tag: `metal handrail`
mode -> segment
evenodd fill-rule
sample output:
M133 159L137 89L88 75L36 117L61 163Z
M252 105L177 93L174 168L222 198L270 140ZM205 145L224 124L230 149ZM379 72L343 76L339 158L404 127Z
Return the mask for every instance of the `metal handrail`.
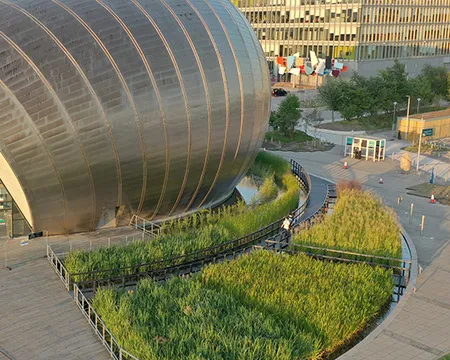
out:
M129 226L131 226L139 230L153 238L157 237L161 232L161 226L151 221L137 215L138 214L133 214L133 215L129 223Z
M213 254L219 254L227 250L237 249L241 247L255 244L264 240L268 237L272 236L279 231L284 218L282 218L258 230L234 240L225 243L212 246L195 252L174 257L168 259L164 259L149 263L145 263L124 267L112 269L104 269L87 272L70 274L73 277L78 276L102 274L110 272L124 271L131 271L134 273L141 272L140 269L145 268L149 271L160 268L160 265L165 265L164 267L176 266L180 264L180 260L185 259L189 262L200 260ZM301 182L307 192L307 198L309 202L311 186L309 175L304 170L302 166L291 159L292 171L297 177L297 181ZM291 212L294 224L302 215L307 204L306 200L300 207Z
M89 301L76 284L74 284L74 301L93 329L96 335L99 337L106 349L113 359L118 360L139 360L139 359L123 349L92 306Z
M234 257L236 253L244 252L254 245L274 236L279 233L283 219L280 219L252 233L226 243L220 244L191 253L149 263L139 264L126 267L71 274L67 272L68 282L68 286L74 282L74 278L88 275L95 276L93 279L76 281L81 286L91 284L94 288L101 283L110 283L122 279L123 284L125 276L134 279L162 273L166 274L176 273L186 268L193 269L199 264L203 265L210 262L229 257ZM300 164L291 159L291 169L294 174L301 185L307 193L307 199L300 207L291 212L293 216L293 226L296 227L305 222L311 223L318 213L322 214L327 205L328 194L320 209L317 210L316 213L301 221L299 219L303 214L310 196L311 190L311 182L309 176Z
M63 264L60 259L51 248L49 244L47 244L47 258L53 268L62 281L64 285L67 290L70 290L71 281L71 277L69 272L67 270Z
M397 295L397 302L399 301L409 283L411 276L413 262L409 260L382 257L359 253L343 251L334 249L322 248L304 245L300 245L297 247L315 250L321 250L323 253L319 253L308 251L303 251L295 248L294 244L289 244L283 241L279 241L265 240L265 246L259 246L258 249L263 249L277 253L296 254L302 253L308 256L321 260L326 260L334 262L339 262L369 265L375 267L382 267L393 271L394 288L393 295ZM398 265L384 264L373 259L391 261L399 263ZM358 257L358 259L354 259L343 256L343 254Z

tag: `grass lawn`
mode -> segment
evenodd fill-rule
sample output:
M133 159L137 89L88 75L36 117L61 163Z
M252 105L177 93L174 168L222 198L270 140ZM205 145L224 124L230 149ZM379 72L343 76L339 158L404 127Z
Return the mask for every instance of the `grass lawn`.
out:
M283 134L278 130L266 132L264 143L263 141L263 147L264 147L270 150L293 151L301 151L305 152L318 151L326 151L331 149L334 145L326 143L321 142L320 140L310 136L304 132L299 130L295 130L293 140Z
M298 143L313 140L314 138L308 135L304 132L299 130L295 130L293 139L291 139L287 136L282 133L278 130L273 130L275 131L270 131L266 133L265 138L266 141L277 142L288 143L292 142L296 142Z
M318 128L331 130L342 131L363 131L380 130L392 128L393 114L383 114L381 115L377 115L364 117L359 119L345 120L326 123L319 125Z
M440 360L450 360L450 354L447 355L439 359Z
M125 292L109 288L99 289L93 300L93 305L121 345L128 351L142 360L151 359L171 360L176 359L226 359L265 360L318 359L331 353L350 340L368 325L390 301L393 287L392 275L390 271L361 264L339 264L315 260L305 255L277 255L264 250L259 250L233 261L209 266L191 279L172 278L164 283L156 283L150 280L142 280L134 291Z
M436 200L441 203L446 205L450 205L450 185L441 185L431 184L427 182L406 189L418 195L421 195L430 198L432 192L434 193Z
M293 242L299 244L350 251L367 254L395 258L401 258L401 250L400 232L396 220L395 213L383 205L381 201L366 191L345 189L340 191L336 205L332 214L326 217L322 223L316 224L309 229L293 236Z

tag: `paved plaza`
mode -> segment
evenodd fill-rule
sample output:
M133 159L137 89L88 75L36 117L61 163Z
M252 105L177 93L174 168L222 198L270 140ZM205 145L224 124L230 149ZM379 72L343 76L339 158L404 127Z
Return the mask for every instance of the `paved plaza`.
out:
M8 240L7 247L7 265L12 270L0 269L0 360L63 360L75 359L84 360L90 359L101 360L111 359L100 341L94 334L84 317L74 303L71 295L65 288L46 259L47 238L38 238L29 241L29 245L21 246L21 239ZM111 243L117 243L127 237L131 238L140 236L137 232L128 228L105 230L88 234L84 233L67 236L57 236L49 238L50 244L56 251L66 251L71 248L77 248L102 245L106 244L109 238ZM3 239L1 244L2 264L4 266L5 243Z

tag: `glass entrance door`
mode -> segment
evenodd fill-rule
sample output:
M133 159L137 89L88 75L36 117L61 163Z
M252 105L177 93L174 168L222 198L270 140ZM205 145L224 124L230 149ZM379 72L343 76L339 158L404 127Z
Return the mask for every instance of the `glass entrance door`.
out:
M6 236L10 237L27 235L31 232L30 228L27 222L24 218L10 195L4 185L0 179L0 237Z

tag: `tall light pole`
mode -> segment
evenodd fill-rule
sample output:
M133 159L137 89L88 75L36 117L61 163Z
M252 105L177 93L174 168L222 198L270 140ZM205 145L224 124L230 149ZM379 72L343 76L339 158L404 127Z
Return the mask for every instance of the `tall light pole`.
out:
M410 108L411 98L408 94L407 96L408 100L407 111L407 126L406 135L405 139L408 140L409 126L409 122Z
M420 134L418 147L418 151L416 165L416 172L420 171L419 170L420 158L421 145L423 132L423 127L420 131ZM423 115L422 117L422 125L423 123Z
M393 119L392 128L392 136L395 137L395 131L396 115L396 110L397 102L394 101L393 103L394 107Z
M417 98L417 113L419 113L420 105L421 98Z

